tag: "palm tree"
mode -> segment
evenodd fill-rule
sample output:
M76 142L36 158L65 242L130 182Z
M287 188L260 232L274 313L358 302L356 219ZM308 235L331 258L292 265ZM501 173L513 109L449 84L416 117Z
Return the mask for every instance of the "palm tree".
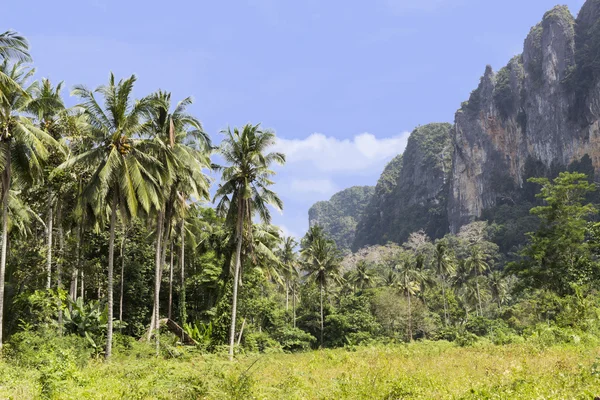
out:
M367 288L372 287L375 282L375 275L373 271L365 260L360 260L357 264L355 269L350 275L350 280L354 286L362 290Z
M289 294L292 280L298 275L297 260L297 256L295 249L298 244L296 240L292 237L285 237L283 240L283 244L279 255L282 267L282 273L285 282L286 302L286 312L289 308ZM294 303L294 300L295 293L292 293L292 298ZM295 312L295 306L294 308L294 314Z
M319 286L320 296L320 346L323 347L324 324L323 297L324 291L330 281L339 282L340 278L341 258L338 249L333 241L324 237L321 230L309 230L309 232L305 237L303 248L301 252L304 262L304 267L308 273L307 277L313 277Z
M240 130L236 128L232 132L229 128L223 132L226 136L218 150L229 166L225 167L218 167L222 172L222 181L215 195L215 199L220 198L217 208L217 213L225 217L225 223L232 228L235 227L235 241L236 247L233 280L232 313L232 319L230 331L230 339L229 358L233 360L236 322L238 286L242 261L242 248L244 239L249 240L248 236L251 232L253 215L257 213L260 219L267 224L272 220L267 204L282 210L283 204L276 193L267 188L274 183L269 179L276 173L270 169L272 163L285 164L285 155L277 152L265 153L275 142L274 132L261 130L259 125L253 125L247 124Z
M441 283L443 296L444 314L444 320L446 325L448 325L448 308L446 294L447 279L455 271L455 266L453 258L448 249L448 245L446 241L440 239L435 246L434 255L435 271L439 278Z
M417 262L412 260L412 257L409 256L404 258L396 267L399 277L398 282L398 286L406 296L408 305L408 328L407 332L410 342L413 338L412 325L412 305L411 298L419 292L423 278L421 269Z
M92 91L82 86L76 86L73 90L72 94L80 97L83 101L80 105L84 110L91 128L91 132L95 145L89 150L66 161L59 168L69 168L77 164L88 164L94 166L94 171L83 193L84 200L93 207L96 214L102 218L107 212L109 216L108 285L107 293L108 305L107 339L105 357L110 358L112 350L113 310L113 276L115 232L118 210L123 220L136 215L140 205L147 213L153 205L158 209L159 195L157 187L161 182L161 166L156 158L143 152L145 141L138 138L141 131L141 120L150 105L145 101L132 101L133 87L136 79L134 75L117 83L111 72L108 85L101 86ZM104 108L98 102L94 93L100 93L104 99Z
M210 168L210 156L211 145L210 138L203 131L200 121L187 113L186 109L193 101L189 97L180 101L171 112L171 93L159 91L145 99L152 106L147 109L148 119L142 129L153 138L145 144L149 153L154 155L163 165L163 173L161 197L162 206L157 213L156 257L155 270L155 286L154 301L150 333L159 329L160 286L163 267L166 261L167 245L171 240L173 221L176 211L180 212L182 221L187 208L186 200L192 197L196 199L208 199L208 179L203 172L203 168ZM181 221L180 240L185 239L183 222ZM158 352L159 336L156 335ZM182 263L184 257L180 255Z
M68 115L65 111L65 106L60 93L62 89L63 82L58 83L55 88L48 79L43 79L41 83L33 88L33 97L27 107L27 111L36 117L38 123L40 128L50 135L56 140L60 140L64 136L63 132L64 124L61 123L61 117L67 119ZM46 227L47 243L47 258L46 263L47 275L46 290L51 288L54 210L59 203L58 196L55 192L60 189L60 181L52 172L57 166L65 160L64 154L57 151L51 154L47 170L46 185L48 189L47 208L48 206ZM62 283L61 278L63 254L61 256L61 261L57 266L57 287L60 288ZM56 222L59 227L59 232L62 232L62 222L60 219ZM64 237L60 236L59 242L64 244ZM63 211L58 209L57 216L61 216Z
M35 84L28 86L28 81L35 71L18 62L11 65L6 58L0 66L0 76L6 76L8 79L0 79L0 141L0 177L2 208L2 253L0 261L0 349L2 345L2 331L4 288L8 240L9 212L9 194L13 184L24 185L40 181L43 177L43 162L49 155L48 146L57 146L56 141L49 135L38 127L28 118L23 115L31 98ZM13 90L13 84L17 84L20 90ZM3 44L0 39L0 49Z
M465 265L468 271L475 275L476 289L477 297L479 308L480 315L483 316L482 304L479 286L479 276L489 268L489 264L487 262L487 255L483 251L480 246L472 245L470 251L469 257L465 260Z
M0 61L12 61L21 63L26 62L30 62L31 58L29 54L28 43L26 39L13 31L6 31L0 35ZM11 96L11 92L17 91L22 96L27 97L28 95L22 86L17 82L5 68L0 73L0 102L8 102L8 97Z
M500 271L493 271L489 276L489 286L491 291L492 297L496 302L499 308L500 308L506 296L508 286L506 281L503 275Z

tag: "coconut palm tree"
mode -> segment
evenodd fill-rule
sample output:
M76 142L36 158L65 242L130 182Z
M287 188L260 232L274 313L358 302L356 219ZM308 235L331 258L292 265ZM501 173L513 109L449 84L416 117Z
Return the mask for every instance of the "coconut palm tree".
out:
M159 91L145 99L152 106L147 109L147 120L142 130L150 136L151 140L145 143L148 152L158 159L163 166L161 198L162 207L157 212L156 258L155 269L155 289L151 328L150 332L159 329L160 286L162 274L162 269L165 264L168 243L171 242L172 229L176 211L184 215L187 208L186 201L191 198L196 200L208 199L209 180L203 172L203 168L210 168L210 160L211 142L209 136L203 132L200 121L186 112L186 108L193 102L189 96L177 104L171 112L171 93ZM180 239L185 239L184 228L180 223ZM158 352L159 336L156 335ZM177 218L182 222L186 216Z
M2 202L2 250L0 262L0 349L2 345L2 331L4 288L8 239L10 190L15 186L33 184L40 181L43 177L43 161L47 159L49 154L48 147L57 146L57 142L49 135L38 127L28 118L24 116L27 107L36 84L27 83L35 71L18 62L12 64L6 59L0 65L0 74L8 78L0 80L0 144L0 198ZM14 90L14 84L18 85L19 90Z
M91 127L90 130L95 144L91 149L68 160L59 167L66 169L78 164L94 165L94 172L87 183L82 195L86 202L92 206L96 214L102 219L109 214L108 285L107 293L108 301L107 339L105 357L109 358L112 352L114 243L118 211L123 220L136 215L140 205L146 213L153 207L160 209L158 187L161 183L162 170L159 160L143 151L146 147L144 139L138 138L142 128L142 119L150 105L147 101L134 101L131 96L136 79L135 75L117 82L111 72L108 85L101 86L92 91L82 86L76 86L71 93L81 98L83 102L78 106L85 110L85 115ZM105 101L102 107L98 102L95 94L100 94Z
M360 260L357 264L355 270L350 273L349 279L352 284L357 288L363 290L372 287L374 284L376 279L375 272L371 268L368 263L364 260Z
M28 103L27 111L35 117L40 128L53 137L57 141L61 140L64 135L63 131L65 124L61 123L61 117L67 119L68 115L65 111L65 106L61 96L63 82L58 83L55 88L48 79L43 79L40 85L36 85L33 89L32 100ZM52 271L53 232L54 214L56 206L60 203L56 191L60 189L60 181L52 172L59 164L65 161L65 156L64 152L55 151L50 154L46 177L47 196L47 215L46 230L47 250L46 265L47 271L46 289L51 289ZM57 266L57 287L61 288L61 262ZM62 232L62 221L58 220L57 223L60 232ZM64 244L64 238L60 237L59 242ZM61 209L57 214L62 216Z
M489 285L491 292L492 297L496 302L499 308L500 308L505 299L507 293L508 285L506 280L503 275L500 271L492 271L489 276Z
M423 279L422 270L417 259L415 261L411 255L405 255L401 261L397 264L395 268L398 272L398 286L407 299L408 309L408 319L407 334L410 341L413 339L412 322L412 297L419 293Z
M483 251L480 246L476 245L472 245L470 249L469 255L465 261L465 265L468 271L475 276L474 277L476 284L477 301L478 301L480 315L483 316L483 313L481 297L479 285L479 277L483 273L489 269L489 265L487 261L488 256Z
M305 238L303 248L301 252L304 268L307 272L307 276L313 278L319 286L320 296L320 345L323 346L324 323L323 299L324 291L331 282L340 282L341 256L334 242L323 235L321 230L311 230Z
M446 294L447 279L455 271L455 265L454 260L448 248L447 242L443 240L439 240L435 245L434 256L434 265L435 271L441 283L442 288L444 311L444 319L446 326L448 323L448 308Z
M289 294L292 282L297 275L298 277L297 253L294 251L298 244L296 240L293 237L289 236L283 239L283 241L279 256L282 267L282 274L284 278L286 297L286 312L289 308ZM295 302L294 297L296 293L292 293L292 301ZM295 307L293 311L295 312Z
M232 318L230 333L230 339L229 358L233 360L236 322L238 287L242 262L242 249L244 240L249 241L252 230L252 219L255 214L266 224L270 223L271 217L267 204L282 210L283 204L275 192L271 191L268 187L272 185L271 177L276 173L269 168L274 163L285 164L285 155L277 152L266 153L270 147L275 144L275 136L273 132L261 130L259 125L246 124L241 130L237 128L224 130L225 138L218 149L219 153L229 165L225 167L217 167L222 173L222 182L219 186L215 195L215 200L219 199L217 206L217 213L225 217L225 221L228 226L235 229L235 263L233 277Z
M31 61L31 58L29 54L28 43L24 37L13 31L10 30L0 34L0 61L10 61L22 63ZM12 78L9 72L3 69L0 73L0 101L4 102L8 101L8 96L14 91L20 92L20 95L27 97L28 95L20 84Z

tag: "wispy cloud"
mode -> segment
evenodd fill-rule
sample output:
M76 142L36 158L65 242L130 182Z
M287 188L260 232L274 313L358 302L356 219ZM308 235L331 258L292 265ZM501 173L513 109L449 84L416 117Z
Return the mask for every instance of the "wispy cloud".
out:
M409 134L405 132L396 136L387 138L378 138L369 133L363 133L355 136L351 139L339 139L315 133L304 139L279 139L276 148L287 155L287 165L300 163L307 164L319 171L340 174L349 173L354 174L363 172L372 173L382 167L386 160L404 151Z

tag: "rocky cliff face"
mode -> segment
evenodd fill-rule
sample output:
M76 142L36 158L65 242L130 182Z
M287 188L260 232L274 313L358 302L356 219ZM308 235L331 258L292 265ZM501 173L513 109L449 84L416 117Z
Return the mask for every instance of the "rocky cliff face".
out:
M600 49L600 0L587 0L576 21L565 6L559 6L545 14L542 22L533 28L525 41L523 54L512 59L507 66L496 73L488 66L478 87L456 113L453 141L454 149L448 208L449 224L452 231L456 231L460 226L480 216L485 209L492 207L515 188L522 187L525 163L529 160L541 161L549 170L554 166L566 166L588 154L596 170L600 169L600 132L599 128L600 106L599 64L594 58Z
M309 210L309 226L320 225L323 229L336 243L339 249L344 251L349 250L354 240L357 225L374 193L374 188L370 186L355 186L337 193L328 201L321 201L314 204Z
M404 241L410 233L422 229L432 236L438 236L446 232L447 227L446 208L447 186L451 164L451 125L446 123L434 123L417 128L411 133L403 156L395 159L387 166L376 187L375 194L358 226L353 248L357 249L369 245Z
M596 174L600 173L600 0L587 0L576 20L566 6L558 6L546 13L541 23L532 28L524 43L523 53L513 58L506 66L495 72L488 65L477 88L456 113L454 126L447 124L432 124L417 128L412 134L403 155L396 158L387 166L375 189L375 193L357 226L353 249L390 241L402 243L411 232L423 229L432 237L438 237L449 229L455 232L463 225L482 216L497 205L517 205L524 201L533 201L535 195L526 180L530 176L551 175L574 165Z

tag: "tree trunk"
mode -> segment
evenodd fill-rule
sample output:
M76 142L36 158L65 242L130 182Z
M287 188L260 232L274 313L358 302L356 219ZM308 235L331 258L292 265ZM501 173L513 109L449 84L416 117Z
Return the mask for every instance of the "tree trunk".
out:
M244 221L243 220L244 214L242 198L240 194L238 202L238 216L236 237L237 235L235 267L234 270L233 285L232 308L232 312L230 332L230 337L229 360L232 361L234 356L235 335L236 321L237 306L238 284L241 266L241 257L243 234Z
M114 257L114 250L115 232L117 212L117 194L115 190L113 197L110 222L109 241L108 273L108 285L107 289L108 305L107 332L107 338L105 358L109 359L112 353L113 322L113 279Z
M79 272L81 269L81 246L82 228L83 222L81 222L78 227L77 231L76 252L76 265L73 271L71 281L71 292L70 294L73 301L77 301L78 279Z
M56 271L57 275L57 289L63 289L62 280L62 276L63 268L65 257L65 245L64 232L62 222L62 207L59 205L57 209L57 221L59 241L59 259L57 263ZM59 332L63 333L62 332L63 318L62 305L62 301L59 304L58 316Z
M170 264L169 285L169 291L168 312L168 319L171 319L172 313L172 300L173 278L173 264L174 260L173 249L173 243L171 240L170 249Z
M159 333L159 324L160 318L159 316L160 312L159 308L161 279L162 275L162 259L161 255L162 245L162 238L164 211L160 210L157 217L156 245L155 266L155 287L153 311L153 320L151 324L150 337L153 332L156 337L156 353L158 357L160 344Z
M181 222L180 241L180 272L181 277L180 300L180 307L181 321L183 327L187 321L186 302L186 296L185 273L185 221L183 218Z
M323 284L324 283L320 282L320 318L321 316L320 323L320 347L323 348L324 334L324 321L323 300Z
M409 340L411 343L413 338L412 327L412 318L411 299L410 292L407 292L408 306L408 330Z
M3 329L4 293L6 265L8 240L8 211L9 191L11 183L11 162L10 146L7 150L7 159L4 173L4 186L2 189L2 243L0 263L0 350L2 350L3 339L2 335Z
M84 272L85 271L81 270L81 281L80 294L80 298L81 298L83 302L84 300L85 287L84 282Z
M53 232L53 208L52 193L49 189L48 194L48 207L46 228L47 242L46 270L47 274L46 289L50 291L51 285L52 263Z
M484 317L483 316L482 304L481 302L479 286L478 277L477 275L476 280L476 288L478 301L480 313L480 316Z
M443 295L444 313L444 318L445 324L447 327L448 323L448 318L447 303L445 287L445 281L442 277L442 287Z
M119 319L120 323L119 328L121 332L122 329L123 315L124 293L124 270L125 266L124 247L126 239L127 231L125 228L123 231L123 235L120 248L121 265L120 278L120 288L119 311Z
M292 286L292 296L293 320L293 327L296 328L296 293L295 282Z
M286 299L286 313L289 309L289 283L287 279L286 279L285 283Z

